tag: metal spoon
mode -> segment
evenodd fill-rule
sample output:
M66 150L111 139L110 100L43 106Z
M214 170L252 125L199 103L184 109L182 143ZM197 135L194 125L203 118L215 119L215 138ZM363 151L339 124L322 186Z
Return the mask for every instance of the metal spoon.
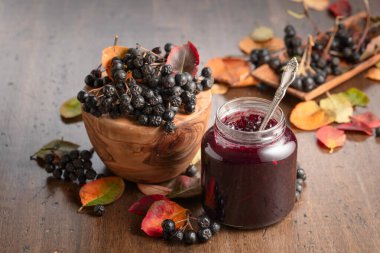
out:
M260 131L264 130L269 121L280 102L282 100L286 93L286 91L289 86L294 80L295 79L298 68L298 64L297 60L294 56L288 63L285 67L284 71L281 78L281 82L277 90L276 90L274 98L272 102L269 107L268 111L259 129L259 131Z

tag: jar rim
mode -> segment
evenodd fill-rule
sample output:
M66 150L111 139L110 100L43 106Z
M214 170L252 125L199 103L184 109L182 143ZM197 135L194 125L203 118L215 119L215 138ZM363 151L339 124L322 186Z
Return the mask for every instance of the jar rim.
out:
M284 131L285 127L285 119L283 111L280 107L277 107L272 117L276 119L277 123L273 126L267 129L259 131L251 132L243 131L234 129L227 126L222 120L226 116L231 114L234 112L242 111L236 106L231 106L234 104L256 105L266 109L266 110L260 113L266 114L269 108L271 101L262 98L254 97L238 97L240 98L233 99L225 103L219 107L216 113L216 127L223 133L227 135L235 137L239 140L243 142L254 143L261 142L263 143L272 140L277 136ZM226 113L228 111L227 107L230 107L231 113ZM250 107L253 109L258 109L255 107ZM226 112L222 112L224 109Z

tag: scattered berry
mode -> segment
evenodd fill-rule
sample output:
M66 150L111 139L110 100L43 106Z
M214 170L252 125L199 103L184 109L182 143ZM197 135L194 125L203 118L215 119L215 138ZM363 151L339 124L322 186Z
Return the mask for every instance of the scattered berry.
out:
M95 205L93 211L94 211L94 215L99 216L99 217L104 215L105 211L105 206L101 205Z

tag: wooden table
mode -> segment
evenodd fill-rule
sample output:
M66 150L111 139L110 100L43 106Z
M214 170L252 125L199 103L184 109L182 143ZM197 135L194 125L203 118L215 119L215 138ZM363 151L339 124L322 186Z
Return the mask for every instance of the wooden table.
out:
M119 34L121 44L133 45L136 41L148 48L163 44L169 40L177 44L192 40L199 48L202 64L211 57L240 53L236 43L256 25L266 25L272 27L278 36L283 36L283 25L292 22L302 36L313 30L306 20L296 20L286 13L286 9L301 10L299 5L286 1L252 1L246 0L224 1L171 1L157 0L127 1L94 1L56 0L22 1L2 0L0 4L0 47L1 51L0 122L0 252L235 252L380 252L380 159L379 138L350 133L344 147L331 155L317 145L314 132L296 132L299 143L299 161L308 173L308 180L300 202L296 203L294 210L280 223L265 229L250 231L224 229L208 243L187 247L180 245L168 245L164 241L147 237L140 229L141 218L127 212L128 207L142 195L132 183L128 183L126 192L121 199L107 208L106 213L101 219L76 212L80 204L78 197L78 186L52 179L29 158L41 145L53 139L62 137L77 142L84 148L90 147L82 121L68 124L61 120L58 110L60 104L68 98L76 94L83 84L83 78L92 68L98 65L102 48L112 43L114 34ZM380 85L358 76L333 91L341 91L353 86L365 91L371 99L368 109L357 109L361 111L369 110L380 116ZM216 95L213 99L213 113L224 101L241 96L254 96L269 98L274 94L272 89L262 90L252 87L231 90L224 96ZM331 26L333 20L324 13L311 12L323 29ZM282 103L282 108L288 113L299 100L288 96ZM180 201L185 207L199 208L199 199ZM362 2L350 0L354 6L354 12L362 10ZM372 12L379 14L380 6L372 0ZM100 171L105 168L97 159L94 166Z

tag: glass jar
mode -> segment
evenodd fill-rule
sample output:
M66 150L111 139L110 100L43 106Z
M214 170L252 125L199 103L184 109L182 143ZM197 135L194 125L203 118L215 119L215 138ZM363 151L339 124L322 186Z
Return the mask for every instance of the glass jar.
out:
M218 109L214 126L207 131L202 140L202 204L207 214L215 220L232 227L249 229L265 227L281 220L293 209L295 198L297 147L297 141L293 132L287 127L283 111L278 106L270 122L271 126L265 130L249 132L232 128L230 122L241 117L250 117L254 115L263 117L269 108L270 101L253 97L246 97L232 100L224 104Z

